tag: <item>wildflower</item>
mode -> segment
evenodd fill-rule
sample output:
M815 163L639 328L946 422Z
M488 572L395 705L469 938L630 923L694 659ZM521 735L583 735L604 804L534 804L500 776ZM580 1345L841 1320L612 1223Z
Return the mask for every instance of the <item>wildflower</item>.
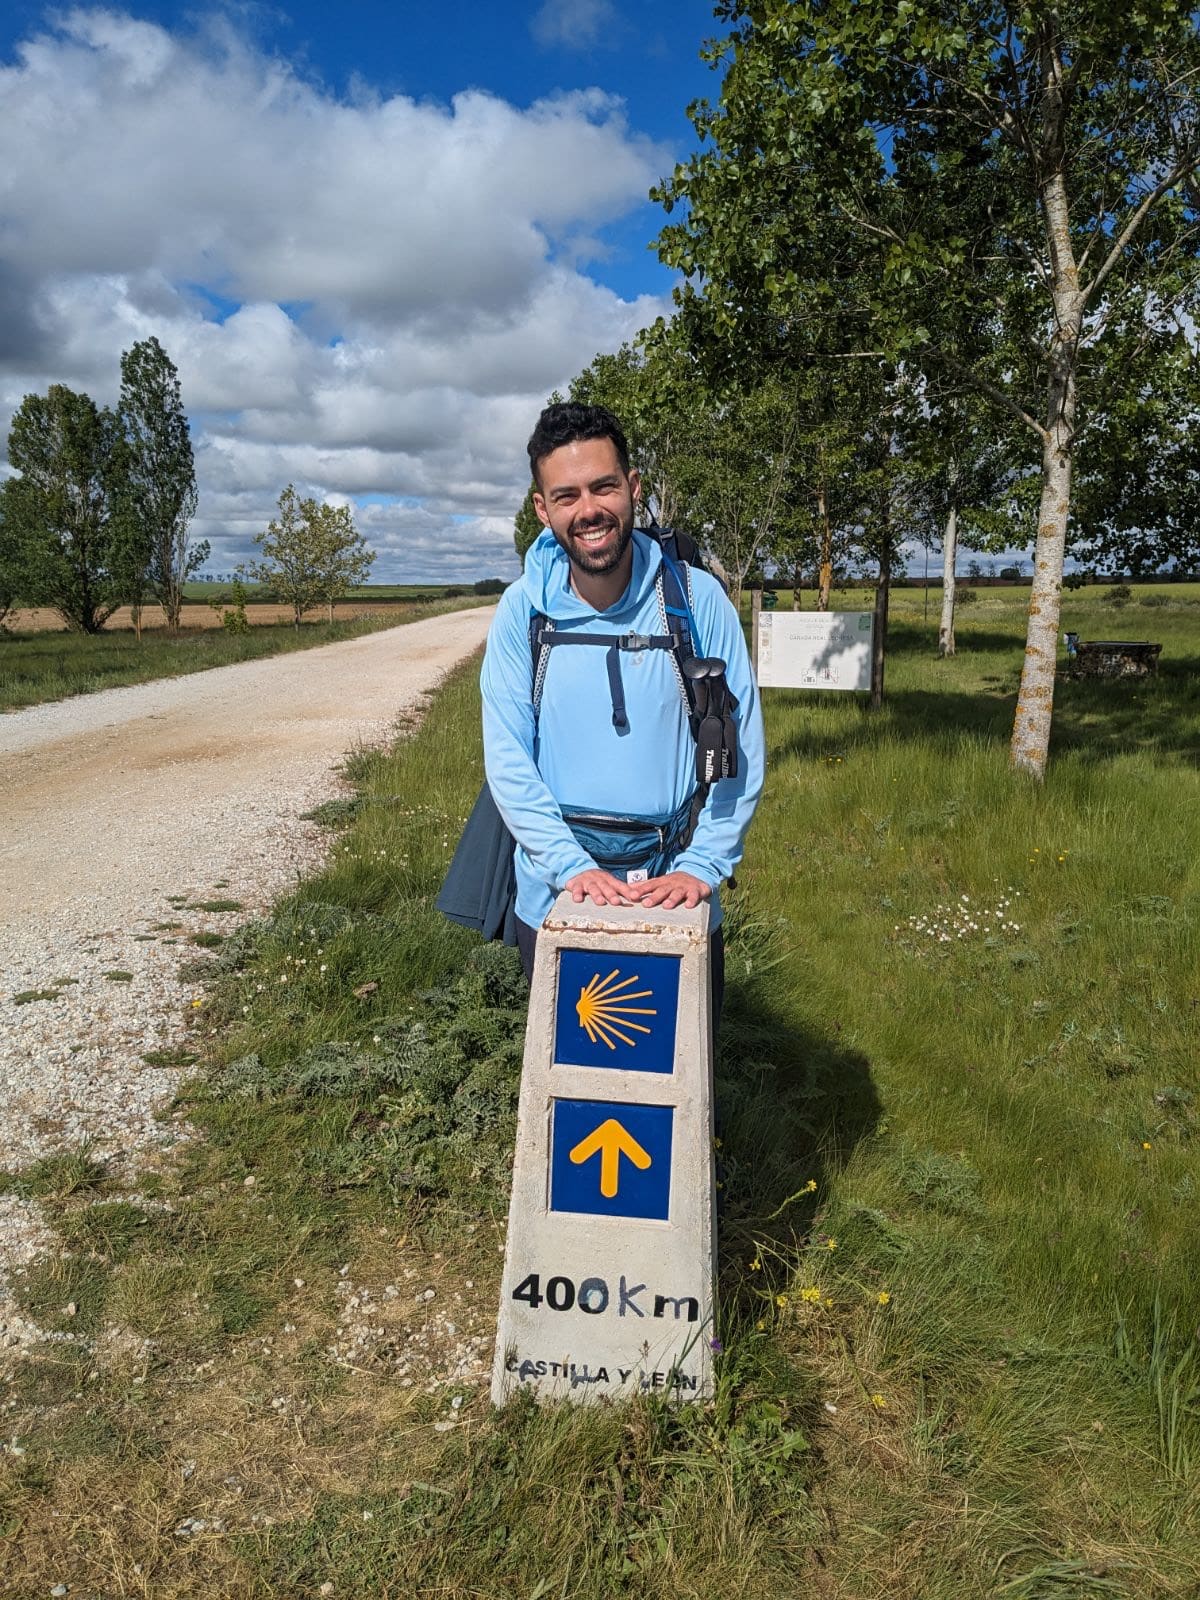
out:
M765 1322L761 1319L756 1322L756 1329L759 1331L764 1331L765 1327Z
M827 1296L822 1299L822 1306L827 1309L832 1309L834 1302L831 1296Z
M885 1409L887 1405L887 1401L884 1395L880 1393L873 1393L870 1397L872 1405L877 1409Z
M820 1303L821 1299L821 1292L818 1287L806 1287L801 1290L801 1300L808 1303Z
M758 1271L761 1267L761 1260L756 1256L750 1263L750 1271Z
M826 1240L826 1248L831 1251L837 1250L837 1241L833 1237Z
M203 1004L203 998L193 999L192 1004L192 1008L200 1008Z
M713 1148L716 1150L723 1148L723 1141L719 1138L713 1138Z
M880 1291L877 1296L877 1300L878 1304L885 1306L890 1303L890 1293L886 1291Z
M815 1192L818 1186L816 1180L810 1178L804 1186L804 1192L809 1193Z
M1142 1149L1147 1151L1151 1149L1152 1145L1150 1141L1142 1141Z
M713 1338L709 1341L711 1351L715 1354L723 1353L723 1342L717 1338Z
M775 1296L775 1304L781 1308L785 1307L788 1303L788 1295L780 1293Z

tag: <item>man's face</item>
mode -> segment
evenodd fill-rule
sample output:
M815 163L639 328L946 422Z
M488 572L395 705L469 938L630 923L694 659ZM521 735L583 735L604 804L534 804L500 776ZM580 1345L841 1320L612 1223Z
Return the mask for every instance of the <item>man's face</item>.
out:
M612 572L620 565L630 542L634 519L634 506L641 493L637 471L623 472L614 443L608 438L575 441L553 451L538 463L538 485L533 494L534 507L544 524L549 526L572 563L586 573L599 575Z

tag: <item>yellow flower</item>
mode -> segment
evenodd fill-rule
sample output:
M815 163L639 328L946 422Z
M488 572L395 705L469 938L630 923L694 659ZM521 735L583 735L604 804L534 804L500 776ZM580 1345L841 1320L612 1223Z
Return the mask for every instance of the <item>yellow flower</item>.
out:
M202 1007L203 1003L203 999L195 999L192 1003L192 1008L197 1008Z
M806 1287L801 1290L801 1299L806 1302L811 1303L819 1303L821 1299L821 1292L819 1288L815 1287Z
M763 1331L765 1328L765 1322L761 1320L756 1322L756 1327L758 1331Z
M760 1259L756 1257L750 1263L750 1270L757 1271L761 1269L761 1263Z
M714 1138L713 1143L713 1148L716 1150L720 1150L723 1146L723 1141L719 1138Z
M885 1306L890 1303L890 1293L886 1291L880 1291L877 1296L878 1303Z
M872 1405L877 1409L884 1409L887 1405L887 1401L884 1395L880 1393L873 1393L870 1397Z
M822 1300L822 1304L826 1309L831 1309L834 1304L832 1297L827 1296Z
M829 1238L826 1242L826 1247L831 1251L836 1250L837 1246L837 1241L833 1238Z
M818 1186L816 1180L812 1179L809 1179L804 1186L804 1192L809 1193L815 1192Z
M1142 1146L1143 1150L1149 1150L1153 1147L1150 1141L1143 1141Z
M777 1306L781 1308L786 1306L788 1302L788 1295L780 1293L775 1296L775 1302Z

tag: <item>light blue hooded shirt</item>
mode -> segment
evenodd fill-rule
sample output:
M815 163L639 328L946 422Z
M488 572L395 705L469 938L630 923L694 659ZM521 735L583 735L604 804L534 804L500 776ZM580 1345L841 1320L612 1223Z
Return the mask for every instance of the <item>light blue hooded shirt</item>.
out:
M628 726L615 728L604 650L563 644L549 649L539 716L535 717L529 623L536 611L572 632L663 634L655 578L663 557L658 542L635 528L630 586L612 607L598 612L570 589L568 557L547 529L527 552L523 577L504 592L490 630L481 677L486 775L495 803L514 837L518 918L538 928L567 880L598 865L578 843L562 817L562 808L649 817L674 812L696 789L696 749L670 650L620 651ZM713 785L690 842L671 865L708 883L714 891L712 927L722 915L715 891L741 860L744 838L761 792L764 773L764 741L758 695L740 622L721 586L711 575L691 568L691 603L698 636L692 640L696 656L717 656L726 661L728 686L737 699L738 772Z

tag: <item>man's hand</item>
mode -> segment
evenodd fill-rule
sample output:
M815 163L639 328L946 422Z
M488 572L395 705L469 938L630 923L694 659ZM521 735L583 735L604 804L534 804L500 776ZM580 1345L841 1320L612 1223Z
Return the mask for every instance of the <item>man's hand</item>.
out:
M692 909L703 900L711 899L712 889L706 882L686 872L676 871L660 877L651 879L639 884L621 886L641 906L661 906L665 909L672 909L684 905Z
M571 892L575 903L582 903L585 898L589 898L598 905L629 905L635 902L635 889L644 889L646 885L628 885L613 875L598 868L593 868L576 875L565 883L565 889Z

